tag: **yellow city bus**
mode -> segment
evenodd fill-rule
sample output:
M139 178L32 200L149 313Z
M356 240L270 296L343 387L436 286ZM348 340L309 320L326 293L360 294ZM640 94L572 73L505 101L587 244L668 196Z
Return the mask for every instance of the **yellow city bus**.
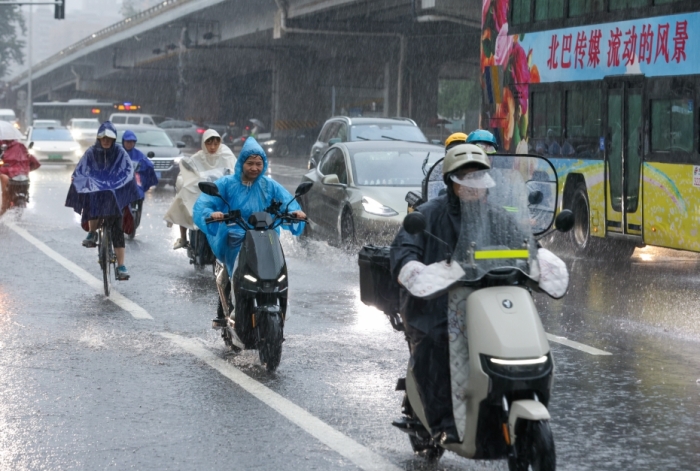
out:
M698 106L700 87L700 2L684 0L483 0L481 69L483 92L481 125L494 131L503 151L541 154L551 160L558 172L561 208L572 208L577 219L571 238L578 253L594 253L602 247L614 246L618 254L629 257L637 246L649 245L700 252L700 170Z

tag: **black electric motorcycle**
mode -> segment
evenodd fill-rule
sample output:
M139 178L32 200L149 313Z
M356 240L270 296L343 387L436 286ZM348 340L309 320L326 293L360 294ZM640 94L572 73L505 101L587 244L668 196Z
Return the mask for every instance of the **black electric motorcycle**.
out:
M216 270L219 295L219 317L213 321L213 328L222 329L222 337L231 350L255 349L259 351L260 360L269 372L275 371L281 360L283 332L287 309L288 289L287 266L276 228L282 225L303 221L286 212L291 202L285 204L274 200L265 211L253 213L246 222L242 217L240 210L231 210L220 220L206 218L206 223L219 222L238 225L246 231L234 271L228 280L225 266L218 260ZM200 182L199 187L203 193L223 199L214 183ZM311 190L312 182L304 182L296 189L294 200Z

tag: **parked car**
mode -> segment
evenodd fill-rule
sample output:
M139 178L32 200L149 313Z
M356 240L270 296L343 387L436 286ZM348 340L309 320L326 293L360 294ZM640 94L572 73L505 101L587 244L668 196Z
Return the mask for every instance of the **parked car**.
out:
M67 127L70 131L76 141L81 145L82 149L86 149L94 143L96 139L97 132L99 128L100 124L99 120L94 118L74 118L68 121Z
M121 142L123 134L126 130L130 130L136 134L137 138L137 142L136 147L148 157L153 163L155 168L156 174L159 179L159 186L169 184L174 186L179 172L179 162L182 156L181 149L185 147L184 142L178 142L174 143L169 137L164 130L156 126L140 125L120 125L115 125L118 132L117 142Z
M30 154L40 161L56 163L64 163L77 164L83 154L81 147L74 139L70 132L67 128L59 126L45 127L40 126L36 127L33 126L28 128L24 142Z
M341 116L332 118L326 121L311 149L308 169L314 168L318 162L319 156L323 154L328 147L338 142L387 140L396 141L429 142L413 120L406 118L367 118L363 117L355 118Z
M201 138L206 129L203 127L189 121L171 120L166 120L157 125L164 130L173 141L181 141L185 143L186 147L193 148L201 145Z
M298 130L298 131L282 135L277 135L273 138L269 137L263 140L263 135L260 136L260 143L266 152L268 156L282 158L306 155L310 147L314 142L318 130Z
M444 147L428 143L387 141L360 141L333 144L322 156L317 167L311 169L301 180L313 182L314 186L301 200L301 205L312 223L307 226L307 234L336 243L350 243L369 239L374 243L390 243L407 213L406 195L410 190L419 193L425 169L445 155Z
M156 126L167 119L165 116L137 113L114 113L110 115L109 119L113 124L146 125Z

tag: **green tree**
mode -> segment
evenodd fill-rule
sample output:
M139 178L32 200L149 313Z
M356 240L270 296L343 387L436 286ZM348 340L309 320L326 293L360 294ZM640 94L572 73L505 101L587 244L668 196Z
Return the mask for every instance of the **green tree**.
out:
M25 35L26 31L25 22L18 5L2 5L0 1L0 78L4 78L7 74L9 69L13 63L23 64L24 60L23 49L25 42L18 39L18 31Z
M479 79L478 78L471 80L440 80L439 84L438 99L438 113L447 118L460 117L467 111L478 111L480 104L481 91Z

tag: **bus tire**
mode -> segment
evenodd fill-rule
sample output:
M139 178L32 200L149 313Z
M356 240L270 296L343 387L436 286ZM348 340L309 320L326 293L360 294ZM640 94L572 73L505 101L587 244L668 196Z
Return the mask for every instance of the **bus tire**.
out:
M590 230L590 204L585 183L578 183L574 191L572 198L571 209L575 217L574 225L570 233L571 242L576 253L580 255L589 255L594 253L598 241L593 240Z

